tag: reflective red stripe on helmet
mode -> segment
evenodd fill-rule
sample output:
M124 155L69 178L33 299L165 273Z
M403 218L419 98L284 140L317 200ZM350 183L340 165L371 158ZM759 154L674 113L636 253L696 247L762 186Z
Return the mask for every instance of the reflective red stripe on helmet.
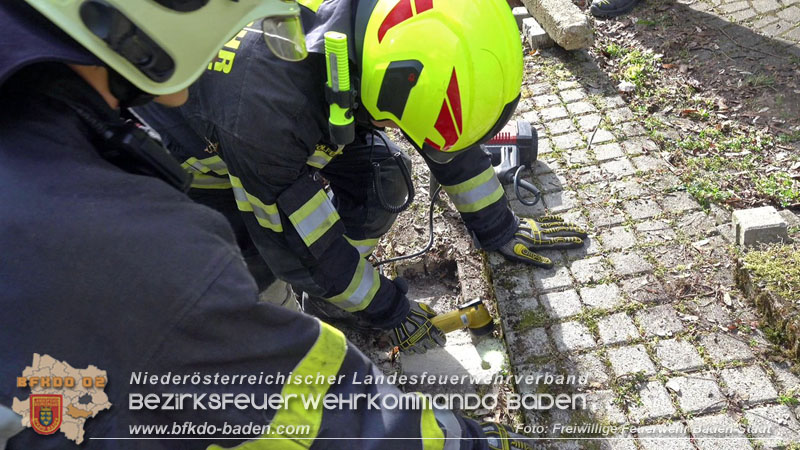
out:
M396 6L392 9L381 24L378 31L378 41L381 42L387 32L392 28L402 22L409 19L415 15L414 10L419 14L433 8L433 0L400 0ZM412 1L414 2L412 7Z
M450 104L459 134L463 132L462 123L462 111L460 94L455 68L453 70L447 91L447 98Z
M451 77L444 100L434 127L442 136L445 140L444 146L440 147L434 144L428 139L425 140L438 149L446 150L454 144L455 144L462 130L462 111L460 93L455 69L454 68Z

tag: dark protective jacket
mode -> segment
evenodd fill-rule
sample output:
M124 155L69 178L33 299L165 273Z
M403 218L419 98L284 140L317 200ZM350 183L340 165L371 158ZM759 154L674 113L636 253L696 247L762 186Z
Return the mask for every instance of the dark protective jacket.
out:
M299 64L280 61L264 48L259 32L245 30L229 42L201 79L192 87L190 101L176 112L154 105L136 110L150 126L154 127L170 149L195 176L195 189L230 189L256 247L276 275L312 295L322 297L351 312L360 312L374 325L391 328L403 320L409 307L392 282L377 272L365 258L380 237L349 221L341 206L327 196L321 183L314 179L314 172L321 169L326 176L351 172L350 186L371 186L372 180L368 159L331 167L330 159L356 160L347 146L339 156L328 140L328 108L323 89L326 77L323 34L331 29L353 36L353 0L310 1L303 1L303 20L311 55ZM491 166L490 157L475 146L446 165L427 164L459 210L467 226L484 248L491 250L509 241L518 225Z
M310 432L287 440L255 440L248 449L342 448L338 441L323 438L348 438L350 448L426 448L432 442L439 448L481 448L483 441L423 441L422 436L474 437L482 435L476 424L443 411L393 410L306 409L295 403L285 409L167 410L132 410L127 406L129 393L347 394L398 393L396 387L385 384L353 384L352 377L378 373L378 369L334 329L310 317L257 301L257 288L247 270L226 219L217 212L195 203L159 178L132 173L102 157L111 146L88 123L119 123L119 118L93 89L63 64L35 64L17 73L0 85L0 178L4 186L0 210L0 408L7 413L15 399L26 401L30 390L16 387L16 381L35 353L46 354L80 369L92 365L108 372L106 393L113 407L85 421L83 449L156 448L204 448L216 442L233 447L237 440L220 441L220 434L197 440L100 440L91 438L132 438L131 425L166 425L168 430L157 435L169 437L174 423L247 424L310 425ZM131 382L133 372L156 374L305 374L346 375L340 384L139 385ZM15 26L16 7L4 1L0 5L0 29L21 33L0 47L0 68L13 67L15 47L37 42ZM46 437L26 428L7 441L10 450L79 448L60 433ZM377 437L410 438L406 440L372 440Z

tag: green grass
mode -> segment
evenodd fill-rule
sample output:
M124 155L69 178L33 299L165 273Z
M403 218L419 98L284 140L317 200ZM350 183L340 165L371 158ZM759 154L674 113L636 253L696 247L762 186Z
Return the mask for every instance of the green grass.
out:
M758 192L765 196L770 198L779 203L784 207L800 203L800 187L796 181L783 172L778 172L769 175L760 177L755 181L755 185Z
M521 332L533 328L545 326L549 323L549 319L546 313L543 309L537 308L536 309L528 310L523 312L520 321L515 328L517 332Z
M800 293L800 246L796 245L774 245L760 250L748 252L744 257L744 263L746 268L752 271L754 279L765 283L766 288L786 299L796 299Z

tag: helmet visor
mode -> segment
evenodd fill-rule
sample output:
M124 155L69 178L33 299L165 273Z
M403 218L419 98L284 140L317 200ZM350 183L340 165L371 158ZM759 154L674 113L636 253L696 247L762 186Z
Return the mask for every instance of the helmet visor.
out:
M285 16L281 17L268 17L262 20L261 25L265 41L272 52L281 59L288 61L294 62L302 60L307 56L307 52L302 24L299 16Z

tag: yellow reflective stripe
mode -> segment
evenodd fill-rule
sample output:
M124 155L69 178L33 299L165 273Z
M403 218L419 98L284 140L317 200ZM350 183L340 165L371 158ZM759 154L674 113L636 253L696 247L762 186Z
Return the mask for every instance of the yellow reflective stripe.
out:
M253 212L256 219L260 226L271 230L275 232L282 232L283 230L277 205L273 204L266 204L256 197L250 194L244 189L240 179L230 174L230 179L238 209L244 212Z
M320 169L324 168L331 160L333 157L324 152L316 150L309 158L306 163L308 165Z
M443 450L445 443L444 434L437 421L433 410L427 398L418 393L416 394L420 396L422 409L420 423L420 431L424 450Z
M379 238L366 239L362 240L356 240L345 236L345 238L351 245L357 249L362 257L365 257L369 255L373 252L379 241Z
M453 186L443 186L443 188L448 194L458 211L466 213L475 212L480 210L502 198L505 193L491 166L475 177Z
M324 1L325 0L298 0L297 3L307 8L316 13L318 10L320 6Z
M319 190L312 198L296 211L289 215L290 220L307 246L310 247L336 223L340 218L338 213L323 190Z
M203 189L231 189L232 187L231 182L227 179L217 177L208 175L200 174L194 174L193 179L191 186L192 188Z
M329 301L350 312L360 311L366 308L371 302L380 286L380 278L378 272L364 258L360 258L352 279L347 288L340 294L328 299Z
M286 400L282 408L278 410L270 424L270 431L260 437L265 438L280 438L274 439L249 441L232 448L247 450L267 449L282 450L308 449L314 442L320 431L324 410L322 402L318 403L317 408L306 410L302 399L315 397L322 399L329 392L331 385L330 380L335 378L341 368L347 352L347 342L343 334L335 328L317 320L320 330L317 340L307 354L291 372L293 377L311 377L315 381L324 378L325 383L291 383L283 386L280 397ZM279 426L285 430L289 426L293 429L303 430L303 434L278 434ZM207 448L213 450L220 450L224 447L213 445ZM305 434L304 426L311 427Z
M194 157L189 158L181 164L183 168L192 173L206 174L211 171L219 175L228 175L228 170L226 165L222 159L218 156L214 156L203 159L198 159Z

